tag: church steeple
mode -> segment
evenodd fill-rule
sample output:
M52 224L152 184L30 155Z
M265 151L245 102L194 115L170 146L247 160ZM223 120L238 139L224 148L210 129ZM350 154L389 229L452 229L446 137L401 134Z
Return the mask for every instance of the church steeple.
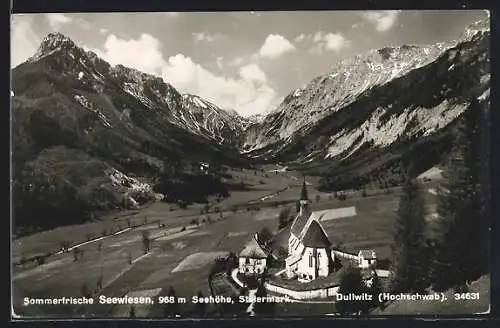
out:
M309 201L308 196L306 185L305 177L304 176L302 187L300 199L300 201Z
M299 215L307 215L309 210L309 204L310 202L308 196L306 185L305 176L304 176L300 199L299 201L300 205L300 210Z

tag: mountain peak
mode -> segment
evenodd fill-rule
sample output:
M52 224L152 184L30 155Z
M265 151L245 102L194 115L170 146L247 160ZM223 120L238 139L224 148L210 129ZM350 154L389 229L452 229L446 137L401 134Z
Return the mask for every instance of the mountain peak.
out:
M49 33L42 41L37 51L33 57L31 57L31 60L37 60L41 58L59 50L63 50L67 51L73 49L77 47L73 41L68 37L58 32L54 33Z
M54 33L49 33L43 40L40 47L46 49L44 50L49 50L49 51L59 47L74 47L75 43L68 37L58 32Z

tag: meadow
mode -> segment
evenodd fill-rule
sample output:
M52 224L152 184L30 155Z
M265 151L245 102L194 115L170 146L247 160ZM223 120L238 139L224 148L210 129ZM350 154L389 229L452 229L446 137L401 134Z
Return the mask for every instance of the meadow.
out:
M290 206L291 214L295 214L295 201L300 193L300 180L290 174L248 173L247 180L263 180L265 184L251 184L251 190L231 193L230 197L216 205L225 210L236 204L242 204L285 188L290 189L268 200L290 200L290 205L276 206L271 203L258 202L259 210L249 210L243 205L236 212L210 213L212 223L201 220L199 226L192 223L193 219L202 219L206 214L200 215L201 205L194 205L186 209L174 208L169 204L158 202L142 209L105 217L100 221L77 226L63 227L15 240L13 244L13 256L41 253L58 250L61 241L85 242L89 233L99 234L102 229L126 229L128 221L139 225L115 235L107 235L97 241L91 241L78 247L84 256L76 261L72 252L55 254L47 258L45 264L28 266L14 266L13 271L14 308L17 315L73 316L82 314L101 317L120 317L128 314L130 306L121 305L57 306L22 306L23 297L79 297L87 291L99 290L95 295L117 296L132 295L166 295L171 286L175 289L177 296L187 298L187 303L180 306L189 312L193 305L188 300L199 291L206 296L210 295L208 284L208 274L213 260L218 256L231 252L238 253L255 233L266 227L275 232L278 226L278 215L284 206ZM400 192L396 190L389 194L379 193L363 197L355 192L342 201L316 191L310 185L309 190L313 210L355 206L356 216L326 221L324 225L333 244L339 243L349 251L369 248L375 250L380 258L387 258L390 254L391 231ZM157 304L136 309L136 316L162 316L162 305ZM149 253L144 254L142 236L146 231L152 240ZM433 194L425 192L428 203L434 202ZM294 304L293 308L302 306L308 312L309 306ZM283 314L292 312L292 306L287 310L279 310ZM289 305L279 305L277 309L283 309ZM282 236L281 240L286 241L288 237ZM321 195L318 202L315 194Z

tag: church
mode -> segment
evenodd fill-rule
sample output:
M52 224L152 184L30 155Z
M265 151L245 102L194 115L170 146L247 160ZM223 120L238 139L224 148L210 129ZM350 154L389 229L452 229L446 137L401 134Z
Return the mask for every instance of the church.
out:
M319 277L325 277L331 274L334 270L334 263L335 255L332 249L332 245L325 231L320 222L320 216L315 212L310 212L310 203L307 193L306 184L304 180L301 192L300 203L300 209L291 226L288 244L288 256L285 261L287 278L298 278L299 281L308 282L316 279Z

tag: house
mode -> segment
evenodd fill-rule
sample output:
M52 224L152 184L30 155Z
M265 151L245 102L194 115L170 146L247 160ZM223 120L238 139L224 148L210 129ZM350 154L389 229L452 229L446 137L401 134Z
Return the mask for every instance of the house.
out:
M325 231L319 221L320 218L309 210L309 206L310 202L308 198L305 180L301 189L300 205L300 209L290 228L290 234L288 244L288 256L285 261L286 269L286 273L289 278L297 277L301 281L305 282L314 280L322 276L328 276L334 271L334 254L331 248L331 243Z
M375 251L371 250L360 250L358 254L358 263L360 268L367 268L371 267L375 265L377 260Z
M264 250L259 244L255 236L247 243L247 244L239 254L238 257L238 268L240 273L245 274L262 274L266 268L267 264L268 254Z

